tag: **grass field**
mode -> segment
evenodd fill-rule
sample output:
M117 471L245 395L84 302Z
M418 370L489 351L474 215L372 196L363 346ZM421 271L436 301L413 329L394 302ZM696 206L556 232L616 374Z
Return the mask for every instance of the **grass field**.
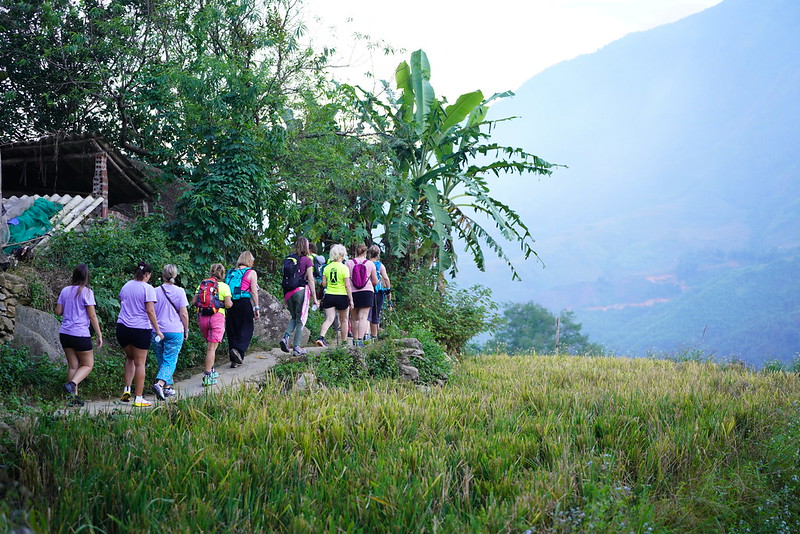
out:
M16 421L5 433L1 475L6 485L0 507L0 528L6 531L25 523L36 532L246 532L269 531L306 532L800 532L800 377L789 372L762 373L707 363L615 358L485 356L459 364L446 387L421 390L395 381L364 382L357 386L309 394L281 394L281 383L268 377L263 387L233 390L170 404L141 414L96 417L40 415Z

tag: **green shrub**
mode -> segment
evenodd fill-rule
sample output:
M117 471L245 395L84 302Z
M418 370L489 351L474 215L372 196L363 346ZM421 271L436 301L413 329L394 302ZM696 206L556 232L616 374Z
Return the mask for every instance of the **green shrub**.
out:
M420 341L423 350L425 354L423 359L411 361L411 364L419 369L419 381L424 384L428 384L440 379L447 379L452 370L453 364L452 360L438 343L434 336L430 333L423 329L417 328L411 332L411 335Z
M280 363L271 368L271 371L277 379L287 385L295 381L297 377L308 369L308 363L304 362L292 362L290 363Z
M769 360L765 361L762 371L766 373L777 372L781 372L786 371L786 367L784 365L780 360L774 359Z
M0 391L5 403L16 401L11 397L18 397L22 399L39 401L54 398L62 392L61 386L66 380L66 365L53 364L47 356L32 356L26 348L13 348L4 343L0 348Z
M345 347L338 347L333 349L314 354L309 360L314 371L318 379L324 384L331 387L346 387L357 381L366 378L367 372L361 365Z
M394 379L398 377L399 373L396 356L396 347L391 341L371 344L366 352L366 360L368 372L371 377L377 379L384 379L382 378Z
M798 373L800 373L800 353L796 353L795 356L789 366L787 370L791 372Z
M477 335L488 331L498 322L497 306L491 299L491 289L477 285L465 290L443 284L434 270L419 270L392 275L393 299L396 308L387 314L387 326L391 335L396 335L400 331L410 332L416 328L422 328L432 334L438 343L444 347L450 354L458 354L462 353L468 341Z

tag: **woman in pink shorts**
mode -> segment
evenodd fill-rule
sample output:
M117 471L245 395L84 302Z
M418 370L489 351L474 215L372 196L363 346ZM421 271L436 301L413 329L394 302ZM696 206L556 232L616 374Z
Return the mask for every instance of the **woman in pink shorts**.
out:
M202 381L203 386L211 386L215 384L219 375L214 366L217 347L224 337L225 331L225 319L226 309L233 305L230 287L223 281L225 276L225 267L219 263L214 263L209 270L210 277L200 284L193 300L193 305L198 308L198 322L201 333L207 342L205 361L204 374ZM211 297L208 305L203 303Z

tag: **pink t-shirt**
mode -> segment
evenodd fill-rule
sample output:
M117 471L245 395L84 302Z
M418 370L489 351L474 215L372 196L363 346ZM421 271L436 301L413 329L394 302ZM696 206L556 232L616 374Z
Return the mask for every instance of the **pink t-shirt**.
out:
M58 298L57 302L62 306L63 312L63 318L59 333L80 337L89 337L90 333L89 328L90 320L86 310L86 306L95 306L96 304L94 295L92 290L84 286L79 295L76 293L80 286L75 285L63 288Z
M374 291L374 287L372 283L372 276L374 272L376 275L376 268L374 262L364 259L357 258L357 259L348 259L346 263L352 274L355 263L364 264L367 270L367 283L363 288L359 289L353 287L351 292L370 291ZM352 275L351 277L351 284L352 282Z
M158 302L155 290L150 284L142 281L130 280L123 287L120 292L119 297L121 303L121 307L117 322L122 324L130 328L145 329L153 329L146 311L145 302Z
M184 329L180 316L175 307L179 309L188 307L188 300L184 289L172 284L163 284L156 289L156 294L160 297L154 306L157 320L160 330L164 333L182 333ZM170 303L170 299L174 305Z

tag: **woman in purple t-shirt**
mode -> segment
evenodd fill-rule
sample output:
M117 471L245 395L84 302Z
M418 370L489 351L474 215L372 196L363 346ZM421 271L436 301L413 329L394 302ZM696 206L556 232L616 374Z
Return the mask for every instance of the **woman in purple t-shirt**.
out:
M131 384L135 381L135 396L133 405L139 407L148 407L152 404L143 397L146 359L150 346L152 333L155 332L156 339L162 340L163 336L157 321L154 304L158 301L155 290L149 283L153 268L147 263L139 262L135 274L135 278L124 285L119 294L121 305L116 327L116 336L125 353L126 359L124 367L125 373L125 386L121 401L128 403L131 399Z
M80 406L84 404L77 395L78 384L87 377L93 368L94 361L93 350L89 325L91 325L97 337L97 348L103 347L103 339L95 311L96 304L93 292L88 286L89 280L88 267L84 264L78 264L73 272L70 285L62 289L57 301L55 311L57 315L62 315L63 319L59 333L60 340L68 363L67 381L62 388L70 395L71 404Z
M188 337L188 301L185 290L175 284L178 270L174 264L166 264L162 270L162 284L156 290L157 296L161 297L155 304L155 311L158 322L164 337L161 341L157 340L154 332L151 337L151 342L158 364L158 371L155 382L151 389L158 399L163 400L176 394L173 388L173 375L176 367L178 356L184 342Z

